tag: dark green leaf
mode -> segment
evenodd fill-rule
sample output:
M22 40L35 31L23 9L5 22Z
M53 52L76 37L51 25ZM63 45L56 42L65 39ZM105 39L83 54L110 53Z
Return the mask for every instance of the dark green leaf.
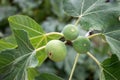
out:
M111 12L119 10L119 5L118 7L119 4L115 1L106 3L105 4L106 0L90 0L92 1L84 0L65 0L63 1L64 7L64 9L67 13L68 14L75 17L84 16L89 15L94 13L105 12Z
M63 79L53 74L46 73L42 73L39 75L40 76L35 79L37 80L63 80Z
M31 70L30 72L29 68L33 68L37 66L38 62L37 58L36 57L36 52L32 46L29 40L26 32L22 30L15 30L14 33L18 46L18 49L9 50L3 51L0 53L0 72L3 77L3 80L34 80L32 79L33 77L34 76L30 77L29 77Z
M119 24L115 26L112 26L105 28L104 32L106 39L110 46L112 50L111 51L118 56L119 60L120 58L120 24Z
M115 0L115 1L108 2L104 2L107 0L90 0L92 1L84 0L64 0L63 5L64 3L64 9L69 15L77 17L80 17L80 25L85 29L89 30L89 28L100 30L102 30L106 27L116 24L116 21L118 21L114 18L119 16L118 15L120 14L116 13L120 11L120 6L119 1Z
M119 75L120 71L120 62L117 56L116 55L112 55L111 58L109 58L102 62L104 63L100 64L102 65L102 71L100 79L103 80L120 80L120 73Z
M113 26L119 23L118 19L119 15L119 14L115 12L113 13L106 12L102 12L102 13L93 14L82 17L81 20L80 24L83 29L89 30L89 29L93 30L93 29L97 30L104 31L105 28L111 26Z

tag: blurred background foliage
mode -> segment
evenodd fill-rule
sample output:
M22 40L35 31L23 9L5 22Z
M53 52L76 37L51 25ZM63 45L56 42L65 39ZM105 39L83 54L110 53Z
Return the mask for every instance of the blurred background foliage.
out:
M31 17L41 25L46 32L51 32L55 31L60 32L66 24L71 23L73 24L74 23L76 19L72 17L67 16L67 14L63 11L62 0L0 0L0 38L2 38L10 35L11 33L11 31L9 25L8 20L7 20L9 16L17 14L22 14L27 15ZM67 80L70 74L74 60L76 53L70 46L67 47L68 51L67 57L63 62L59 62L57 63L53 62L48 59L39 67L38 68L40 72L47 72L54 73L62 77L66 80ZM98 80L99 72L98 66L96 65L94 61L85 54L84 54L80 56L75 72L73 76L73 80ZM106 57L110 55L109 47L107 43L99 37L98 37L91 39L92 43L91 53L92 52L94 56L96 56L98 60L102 62ZM87 31L83 29L80 26L80 35L84 36L85 35Z

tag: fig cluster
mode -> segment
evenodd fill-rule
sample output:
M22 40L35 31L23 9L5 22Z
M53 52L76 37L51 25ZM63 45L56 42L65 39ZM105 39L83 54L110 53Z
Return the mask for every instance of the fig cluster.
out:
M87 37L79 36L79 30L75 25L69 24L67 25L63 28L62 33L65 39L65 42L62 41L60 40L52 40L47 43L45 50L50 60L51 58L51 60L56 62L63 61L64 60L67 54L67 50L66 45L65 43L68 41L71 42L72 46L76 52L81 54L82 53L87 53L90 49L90 45L91 47L90 42L90 41Z

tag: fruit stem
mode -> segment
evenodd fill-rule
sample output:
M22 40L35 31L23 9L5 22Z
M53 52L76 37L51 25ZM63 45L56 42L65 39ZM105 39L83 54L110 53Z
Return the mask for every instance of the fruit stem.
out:
M102 35L102 33L98 33L88 36L89 39L94 37L97 36Z
M47 46L43 46L41 47L36 49L36 52L41 50L45 48Z
M82 16L83 15L79 16L79 17L75 23L75 26L77 26Z
M76 65L79 58L79 54L80 55L78 52L75 58L74 64L73 65L72 70L70 74L69 80L72 80L72 78Z
M87 55L93 59L100 68L101 68L101 65L99 61L89 52L87 52Z
M53 34L57 34L63 36L63 34L58 32L49 32L51 33L46 33L46 36L53 35Z

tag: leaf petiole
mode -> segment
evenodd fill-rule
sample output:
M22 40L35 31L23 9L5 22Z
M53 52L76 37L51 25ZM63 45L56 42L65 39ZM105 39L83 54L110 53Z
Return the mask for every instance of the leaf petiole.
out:
M82 16L81 14L75 23L75 26L77 26L80 21L80 20Z
M97 36L104 35L101 33L98 33L88 36L89 39L94 37Z
M73 65L72 70L70 74L69 80L72 80L72 78L76 65L79 58L79 54L80 55L78 52L75 58L74 64Z
M101 65L99 61L89 52L87 52L87 55L93 59L100 68L101 68Z
M63 36L63 34L58 32L52 32L44 34L47 36L55 34Z
M47 46L43 46L39 48L38 48L35 50L36 52L41 50L45 48Z

